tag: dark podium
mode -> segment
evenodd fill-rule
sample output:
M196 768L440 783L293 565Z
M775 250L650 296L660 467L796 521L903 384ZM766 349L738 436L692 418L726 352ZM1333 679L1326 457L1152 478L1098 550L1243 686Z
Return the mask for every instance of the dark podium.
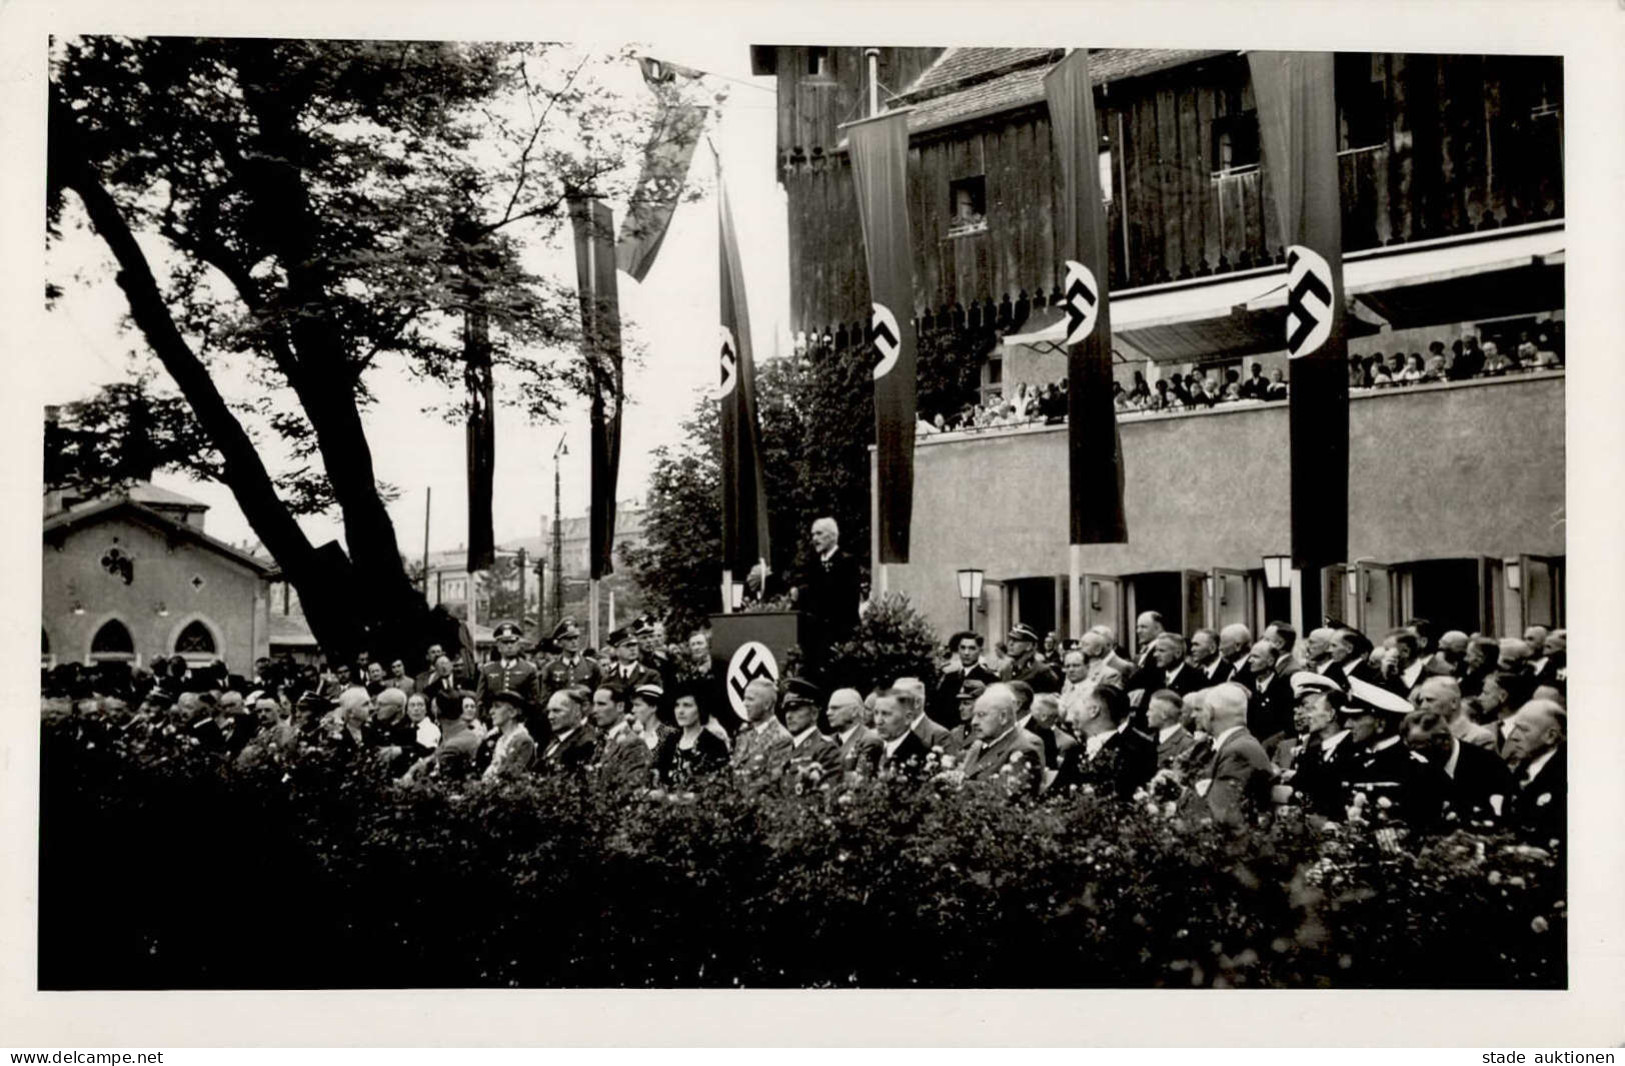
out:
M765 646L774 659L773 677L776 681L784 675L786 655L790 647L800 645L805 651L805 640L811 636L812 623L796 610L771 612L715 614L709 616L712 633L712 655L728 668L738 650L746 644L755 643Z

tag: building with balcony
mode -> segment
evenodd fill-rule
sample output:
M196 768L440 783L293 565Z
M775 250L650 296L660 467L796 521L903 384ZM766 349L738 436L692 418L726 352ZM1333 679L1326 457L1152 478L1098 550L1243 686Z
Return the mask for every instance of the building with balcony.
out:
M1351 400L1350 562L1293 580L1323 582L1326 612L1377 633L1414 615L1469 632L1514 633L1526 623L1564 621L1564 416L1561 329L1564 307L1562 64L1560 57L1338 53L1335 64L1350 354L1423 353L1473 336L1511 353L1529 333L1557 337L1544 370L1399 389L1357 390ZM1062 633L1103 620L1130 637L1135 613L1158 609L1174 629L1290 616L1297 608L1290 588L1269 589L1261 559L1289 551L1287 403L1249 402L1175 413L1121 415L1130 544L1083 548L1084 581L1069 581L1065 425L921 436L917 442L911 563L875 573L876 583L911 595L944 632L966 622L954 571L974 566L987 574L977 627L998 636L1015 620ZM1099 49L1090 54L1109 245L1114 361L1119 382L1196 373L1212 381L1249 363L1284 372L1285 263L1246 56L1233 50ZM979 388L946 409L1062 379L1060 263L1054 236L1059 184L1042 81L1064 48L880 48L882 106L909 109L909 208L915 255L915 327L932 348L975 363ZM753 47L754 71L778 76L778 173L788 197L792 329L838 348L862 344L869 302L864 247L841 123L867 114L868 73L862 48Z

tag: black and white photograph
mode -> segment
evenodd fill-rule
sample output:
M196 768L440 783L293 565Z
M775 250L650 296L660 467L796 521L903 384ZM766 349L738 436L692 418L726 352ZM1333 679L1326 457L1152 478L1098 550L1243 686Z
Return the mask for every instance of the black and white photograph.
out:
M24 113L42 139L32 218L7 262L30 300L25 401L7 408L26 453L9 526L40 496L39 665L8 690L32 811L14 821L33 960L20 985L38 994L406 990L967 991L1273 991L1575 994L1604 931L1575 900L1619 897L1590 841L1619 823L1596 622L1619 527L1576 500L1575 461L1619 458L1567 381L1572 289L1579 362L1618 344L1586 323L1618 309L1567 257L1594 189L1599 117L1625 101L1577 97L1574 46L1536 34L1450 48L1393 20L1283 42L1264 20L1209 21L1210 39L1063 23L1002 24L986 45L953 20L785 21L695 10L696 23L527 19L507 32L245 32L67 19L28 45L41 77ZM1275 1041L1248 1034L1149 1032L1150 1042ZM1571 743L1570 608L1581 643ZM34 578L12 584L25 640ZM602 1032L589 1041L662 1041L660 1032Z

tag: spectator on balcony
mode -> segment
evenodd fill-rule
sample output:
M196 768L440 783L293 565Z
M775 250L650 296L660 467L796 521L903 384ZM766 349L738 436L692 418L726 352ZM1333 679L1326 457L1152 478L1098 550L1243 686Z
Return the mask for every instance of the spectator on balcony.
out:
M1150 406L1152 402L1152 397L1142 371L1134 371L1134 383L1128 397L1129 407L1142 409Z
M1263 369L1260 363L1254 362L1251 368L1251 377L1239 387L1239 395L1240 399L1265 399L1268 391L1268 383L1263 374Z
M1215 403L1217 398L1210 388L1204 377L1199 376L1193 372L1188 377L1188 404L1193 407L1212 407Z
M1451 367L1452 380L1465 380L1475 377L1485 369L1486 353L1480 349L1478 338L1474 336L1468 336L1462 340L1463 348Z
M1563 367L1563 359L1561 339L1554 330L1544 330L1537 334L1536 343L1538 358L1536 365L1543 369ZM1558 323L1553 322L1551 326L1556 327Z
M1181 375L1175 372L1169 386L1169 391L1179 407L1191 407L1190 392L1185 380Z
M1518 368L1517 361L1501 352L1498 345L1493 341L1486 341L1483 346L1483 354L1484 360L1482 373L1487 376L1499 376Z
M1526 368L1536 366L1538 359L1538 350L1528 331L1521 331L1520 340L1515 350L1515 357L1519 365Z
M1156 394L1149 405L1149 409L1161 411L1182 409L1183 405L1175 395L1170 392L1168 381L1160 378L1155 383Z
M1282 370L1278 368L1272 371L1270 383L1266 389L1265 399L1273 401L1288 399L1288 387Z
M1389 355L1386 371L1391 383L1395 386L1405 384L1403 377L1406 366L1406 360L1403 352L1397 351Z
M1409 358L1403 364L1397 374L1392 375L1396 384L1406 386L1421 383L1425 375L1425 367L1420 353L1412 353ZM1395 353L1395 358L1399 358L1399 353Z
M1239 373L1235 368L1225 370L1225 382L1220 397L1220 401L1232 401L1241 399L1241 387Z
M1385 366L1382 353L1375 353L1367 358L1365 365L1366 386L1374 388L1387 387L1393 384Z
M1120 382L1114 381L1112 388L1112 396L1115 409L1120 412L1132 409L1129 400L1129 394L1123 387Z
M1429 357L1426 363L1422 383L1435 383L1447 380L1447 374L1445 358L1442 354L1434 354Z
M1349 388L1355 389L1368 387L1367 378L1363 358L1358 354L1350 354L1348 358Z

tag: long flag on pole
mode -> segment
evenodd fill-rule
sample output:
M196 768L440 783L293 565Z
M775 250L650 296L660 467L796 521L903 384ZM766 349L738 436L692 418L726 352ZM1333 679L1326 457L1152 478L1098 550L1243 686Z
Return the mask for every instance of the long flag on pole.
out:
M492 499L494 479L494 391L489 333L489 315L482 307L474 306L464 313L465 385L468 393L466 435L468 505L468 539L467 568L471 574L489 569L494 560L494 530L492 512Z
M591 383L590 417L591 429L591 498L589 528L589 555L590 577L595 580L613 572L613 542L617 476L620 454L623 389L621 338L618 310L618 286L612 210L599 200L576 196L568 201L575 241L579 296L582 315L582 344Z
M720 365L718 395L722 445L724 563L736 572L747 572L758 563L769 563L771 556L765 481L756 398L753 355L744 274L721 164L713 149L717 167L719 226L720 305L718 346Z
M684 89L701 75L699 71L641 56L639 62L646 83L657 98L657 111L644 150L640 174L616 249L620 268L642 283L658 254L684 186L697 142L705 121L706 107L684 98Z
M1285 341L1290 363L1291 554L1297 569L1312 569L1347 559L1349 443L1347 353L1342 256L1340 190L1337 162L1333 56L1328 52L1249 52L1249 61L1257 102L1264 163L1268 167L1283 240L1287 244L1288 300Z
M878 526L879 560L882 564L907 563L911 517L916 400L916 340L912 322L913 296L912 244L907 209L907 110L898 110L841 127L848 137L866 252L872 308L868 338L881 357L874 369L878 483Z
M1070 545L1128 542L1124 503L1124 467L1112 393L1112 357L1108 292L1107 227L1099 181L1095 110L1086 49L1075 49L1046 75L1044 81L1055 147L1063 182L1057 245L1064 263L1067 322Z

